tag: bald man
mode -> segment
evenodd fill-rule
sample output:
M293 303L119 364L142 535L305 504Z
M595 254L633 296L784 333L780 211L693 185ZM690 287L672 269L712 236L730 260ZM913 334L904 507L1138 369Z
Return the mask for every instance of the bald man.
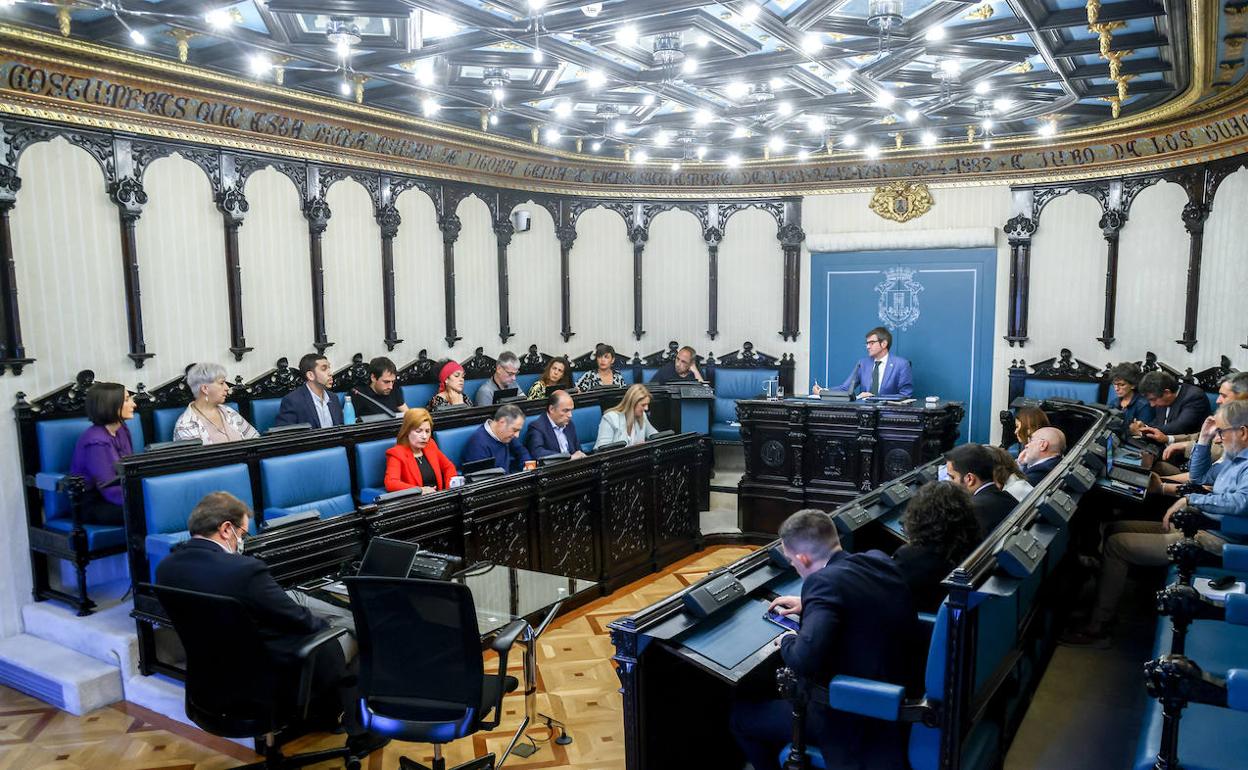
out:
M1044 427L1035 431L1018 458L1020 465L1028 482L1034 485L1038 485L1057 464L1066 450L1066 441L1063 431L1053 427Z
M560 389L550 393L547 399L548 406L546 415L537 418L531 423L526 440L526 445L530 455L535 459L554 454L569 454L572 459L578 459L585 456L581 450L572 416L574 409L573 398L564 390Z

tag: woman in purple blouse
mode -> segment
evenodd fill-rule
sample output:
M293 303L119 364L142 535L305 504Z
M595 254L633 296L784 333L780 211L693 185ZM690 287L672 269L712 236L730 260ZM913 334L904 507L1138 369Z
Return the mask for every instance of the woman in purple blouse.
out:
M117 481L116 461L133 453L131 436L125 421L134 416L135 402L122 384L97 382L87 392L85 398L85 411L92 424L77 440L70 465L70 474L83 477L87 483L88 491L82 510L84 523L118 525L123 523L122 490Z

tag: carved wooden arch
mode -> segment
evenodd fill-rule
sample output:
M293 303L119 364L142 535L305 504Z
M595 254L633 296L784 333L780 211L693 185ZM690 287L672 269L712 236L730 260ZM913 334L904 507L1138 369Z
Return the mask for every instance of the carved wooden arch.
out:
M508 218L518 205L533 204L543 209L550 215L555 228L559 228L561 215L561 203L559 197L521 191L513 191L503 190L498 193L496 220L500 222Z
M373 208L377 209L382 205L381 196L381 177L379 173L358 169L318 166L319 197L325 198L332 186L339 182L349 179L360 185L369 195Z
M402 194L410 190L417 190L425 194L433 204L436 220L440 220L442 215L442 193L440 185L413 177L390 175L390 203L396 205L399 198Z
M750 208L755 208L770 214L775 221L778 229L784 224L784 204L779 201L751 201L753 202L730 203L719 203L718 208L718 214L715 225L719 232L721 239L726 230L727 223L731 217L740 212Z
M590 210L600 208L617 214L624 222L627 233L631 231L634 225L634 207L632 203L624 201L582 198L571 199L567 206L569 214L569 226L575 227L581 215Z
M132 175L142 183L149 168L158 160L170 158L176 155L182 159L190 162L203 172L210 186L214 200L222 193L220 153L184 146L135 140L131 145Z
M305 163L281 161L270 158L247 155L234 155L235 184L239 190L243 190L248 180L252 174L264 168L271 168L285 176L295 187L301 202L306 198L307 182L307 167Z
M4 127L7 141L5 163L16 170L22 154L28 149L36 144L50 141L59 136L73 146L83 150L96 161L102 173L106 187L114 181L116 176L116 167L113 140L110 136L87 131L70 130L38 125L20 123L12 124L5 122Z
M450 184L442 186L443 208L443 215L448 218L452 216L458 217L459 206L466 200L474 197L484 203L490 213L491 222L497 220L499 207L496 195L490 195L484 190L475 189L471 187Z

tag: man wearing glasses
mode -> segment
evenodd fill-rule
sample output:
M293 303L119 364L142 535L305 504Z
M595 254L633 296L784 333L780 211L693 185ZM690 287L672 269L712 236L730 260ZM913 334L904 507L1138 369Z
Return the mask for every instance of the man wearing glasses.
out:
M477 389L474 402L478 406L494 405L495 396L497 391L516 387L516 381L520 366L519 359L513 352L505 351L497 358L495 373Z
M1248 401L1231 401L1223 404L1215 415L1205 421L1192 457L1192 479L1205 483L1213 482L1209 493L1188 494L1172 505L1161 522L1129 521L1111 524L1107 532L1095 608L1088 625L1063 637L1065 644L1108 646L1110 625L1125 587L1128 569L1132 565L1157 567L1169 565L1168 546L1182 539L1182 534L1171 526L1171 515L1191 505L1212 518L1248 515L1248 450ZM1195 538L1203 548L1221 556L1222 546L1229 538L1222 533L1200 530ZM1223 446L1223 458L1216 470L1209 467L1209 447L1215 438L1220 438Z
M840 390L855 390L858 398L868 398L874 396L899 396L909 397L913 395L913 388L910 362L904 358L891 354L892 334L881 326L868 331L865 341L867 356L858 361L850 375L840 386Z

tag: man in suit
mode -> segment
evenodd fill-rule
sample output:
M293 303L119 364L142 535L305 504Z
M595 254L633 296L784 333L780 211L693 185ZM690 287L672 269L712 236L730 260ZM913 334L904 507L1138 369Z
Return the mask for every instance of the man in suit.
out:
M316 429L342 425L344 421L342 406L329 390L333 383L332 371L329 360L323 354L309 353L300 358L299 368L304 384L283 397L274 422L275 426L306 423Z
M254 620L270 656L268 661L250 661L254 665L279 665L290 660L307 637L333 625L354 629L341 613L331 613L331 620L316 615L307 605L322 606L314 600L297 601L280 587L263 561L243 555L243 545L252 515L247 505L227 492L214 492L205 496L191 512L187 525L191 538L172 551L156 568L156 584L235 598L243 603ZM330 643L319 650L314 666L312 711L337 723L339 716L348 734L348 745L354 755L363 756L388 742L368 734L358 718L358 699L344 647Z
M1013 496L1003 491L993 480L995 460L989 448L976 444L966 444L955 447L945 455L947 472L951 483L966 490L971 496L971 507L979 527L981 539L991 533L1003 519L1007 517L1018 502Z
M1137 389L1155 410L1155 420L1150 424L1134 423L1132 427L1145 437L1163 444L1171 443L1176 435L1198 433L1204 421L1211 413L1211 408L1204 392L1199 386L1187 383L1180 384L1172 375L1163 371L1153 371L1143 376Z
M478 460L489 459L493 460L494 466L502 469L506 473L516 472L524 469L531 458L523 444L517 440L525 421L523 411L515 404L505 404L498 407L492 419L488 420L468 437L461 454L461 464L467 464Z
M857 390L859 399L876 395L898 395L909 397L913 395L911 366L907 359L891 354L892 334L884 327L876 327L866 334L867 357L860 359L851 373L840 386L840 390Z
M539 417L531 424L527 434L525 444L529 454L535 460L549 455L563 453L569 454L573 460L586 456L581 450L572 416L574 409L573 398L565 390L556 390L549 394L547 412L544 417Z
M1058 463L1066 448L1066 440L1063 432L1059 429L1048 426L1036 430L1018 457L1018 462L1028 482L1034 486L1039 484Z
M825 512L807 508L791 515L780 527L779 534L784 555L803 579L801 595L776 598L770 606L782 615L800 615L800 629L777 638L784 664L803 680L811 693L806 712L806 740L822 751L828 767L897 770L907 768L903 725L833 710L827 704L826 685L834 675L847 675L904 685L915 652L916 616L908 587L896 562L878 550L851 554L842 551L834 522ZM792 735L792 708L786 700L760 702L738 701L732 708L732 733L755 770L779 770L778 753Z

